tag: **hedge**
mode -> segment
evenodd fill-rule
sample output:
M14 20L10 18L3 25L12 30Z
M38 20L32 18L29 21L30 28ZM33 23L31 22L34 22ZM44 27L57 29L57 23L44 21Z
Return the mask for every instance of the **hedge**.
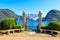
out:
M1 29L11 29L13 25L16 25L16 21L12 18L4 18L1 22Z

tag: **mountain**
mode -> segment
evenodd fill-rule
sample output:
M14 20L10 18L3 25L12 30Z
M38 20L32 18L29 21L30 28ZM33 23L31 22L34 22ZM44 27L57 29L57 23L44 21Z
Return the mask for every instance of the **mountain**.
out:
M45 21L45 17L42 17L42 21ZM39 21L37 18L36 21Z
M21 15L18 15L19 19L17 20L22 20L23 19Z
M26 17L27 20L32 21L30 20L37 21L38 21L38 15L36 14L28 14ZM44 21L45 17L42 17L42 21Z
M12 10L6 9L0 9L0 21L4 18L13 18L18 19L19 18L18 15L15 14Z
M57 21L55 20L60 21L60 11L55 9L50 10L47 14L46 17L42 17L42 21ZM27 15L26 16L26 20L33 21L38 21L38 15L36 14L29 14ZM22 16L18 16L20 17L21 20L22 18Z
M58 10L52 9L54 10L50 10L47 14L44 20L47 21L55 21L53 20L57 21L56 20L59 21L60 21L60 11Z
M37 14L27 14L26 17L27 20L36 20L37 18Z
M4 18L15 18L16 20L19 19L20 20L21 19L22 21L22 16L18 15L15 14L12 10L6 9L0 9L0 21ZM60 11L58 10L53 9L51 10L47 13L46 17L44 17L43 16L42 21L54 21L55 20L60 21ZM26 20L33 21L31 20L35 21L38 21L38 15L36 14L29 14L27 15L26 16Z
M26 16L26 20L29 21L33 20L34 19L28 16ZM21 21L23 18L24 17L19 15L18 17L19 17Z

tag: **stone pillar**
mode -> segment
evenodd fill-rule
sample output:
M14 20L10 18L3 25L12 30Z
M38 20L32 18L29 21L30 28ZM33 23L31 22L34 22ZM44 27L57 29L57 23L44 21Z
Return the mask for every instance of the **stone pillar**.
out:
M26 31L26 27L25 29L26 22L26 15L24 11L23 11L22 15L23 13L23 26Z
M42 22L42 14L39 10L38 18L39 20L38 26L38 30L42 29L41 28Z

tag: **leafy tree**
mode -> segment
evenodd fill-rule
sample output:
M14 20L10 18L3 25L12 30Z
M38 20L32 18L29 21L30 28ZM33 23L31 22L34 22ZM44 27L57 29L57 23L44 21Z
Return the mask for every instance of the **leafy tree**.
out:
M1 29L11 29L13 25L16 25L16 20L15 22L14 18L4 18L1 22Z

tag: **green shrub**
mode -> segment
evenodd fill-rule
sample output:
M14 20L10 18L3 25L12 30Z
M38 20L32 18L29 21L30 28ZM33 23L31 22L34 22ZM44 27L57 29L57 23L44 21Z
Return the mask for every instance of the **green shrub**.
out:
M22 25L15 25L11 28L14 29L22 29Z
M47 26L46 25L42 25L41 29L47 29ZM37 26L37 30L39 30L38 24Z
M28 29L28 25L26 23L25 28L26 32Z
M22 23L21 25L20 23L20 25L15 25L11 28L14 29L20 29L24 28ZM26 24L25 26L25 30L28 30L28 25Z
M4 18L1 22L1 29L11 29L13 25L16 25L16 21L12 18Z
M41 29L47 29L47 26L42 26Z
M26 23L25 28L26 32L28 29L28 25ZM24 28L23 25L22 23L22 28Z
M53 30L55 30L60 31L60 22L54 21L52 23L51 21L48 25L48 29Z
M0 24L0 31L1 29L1 22Z

